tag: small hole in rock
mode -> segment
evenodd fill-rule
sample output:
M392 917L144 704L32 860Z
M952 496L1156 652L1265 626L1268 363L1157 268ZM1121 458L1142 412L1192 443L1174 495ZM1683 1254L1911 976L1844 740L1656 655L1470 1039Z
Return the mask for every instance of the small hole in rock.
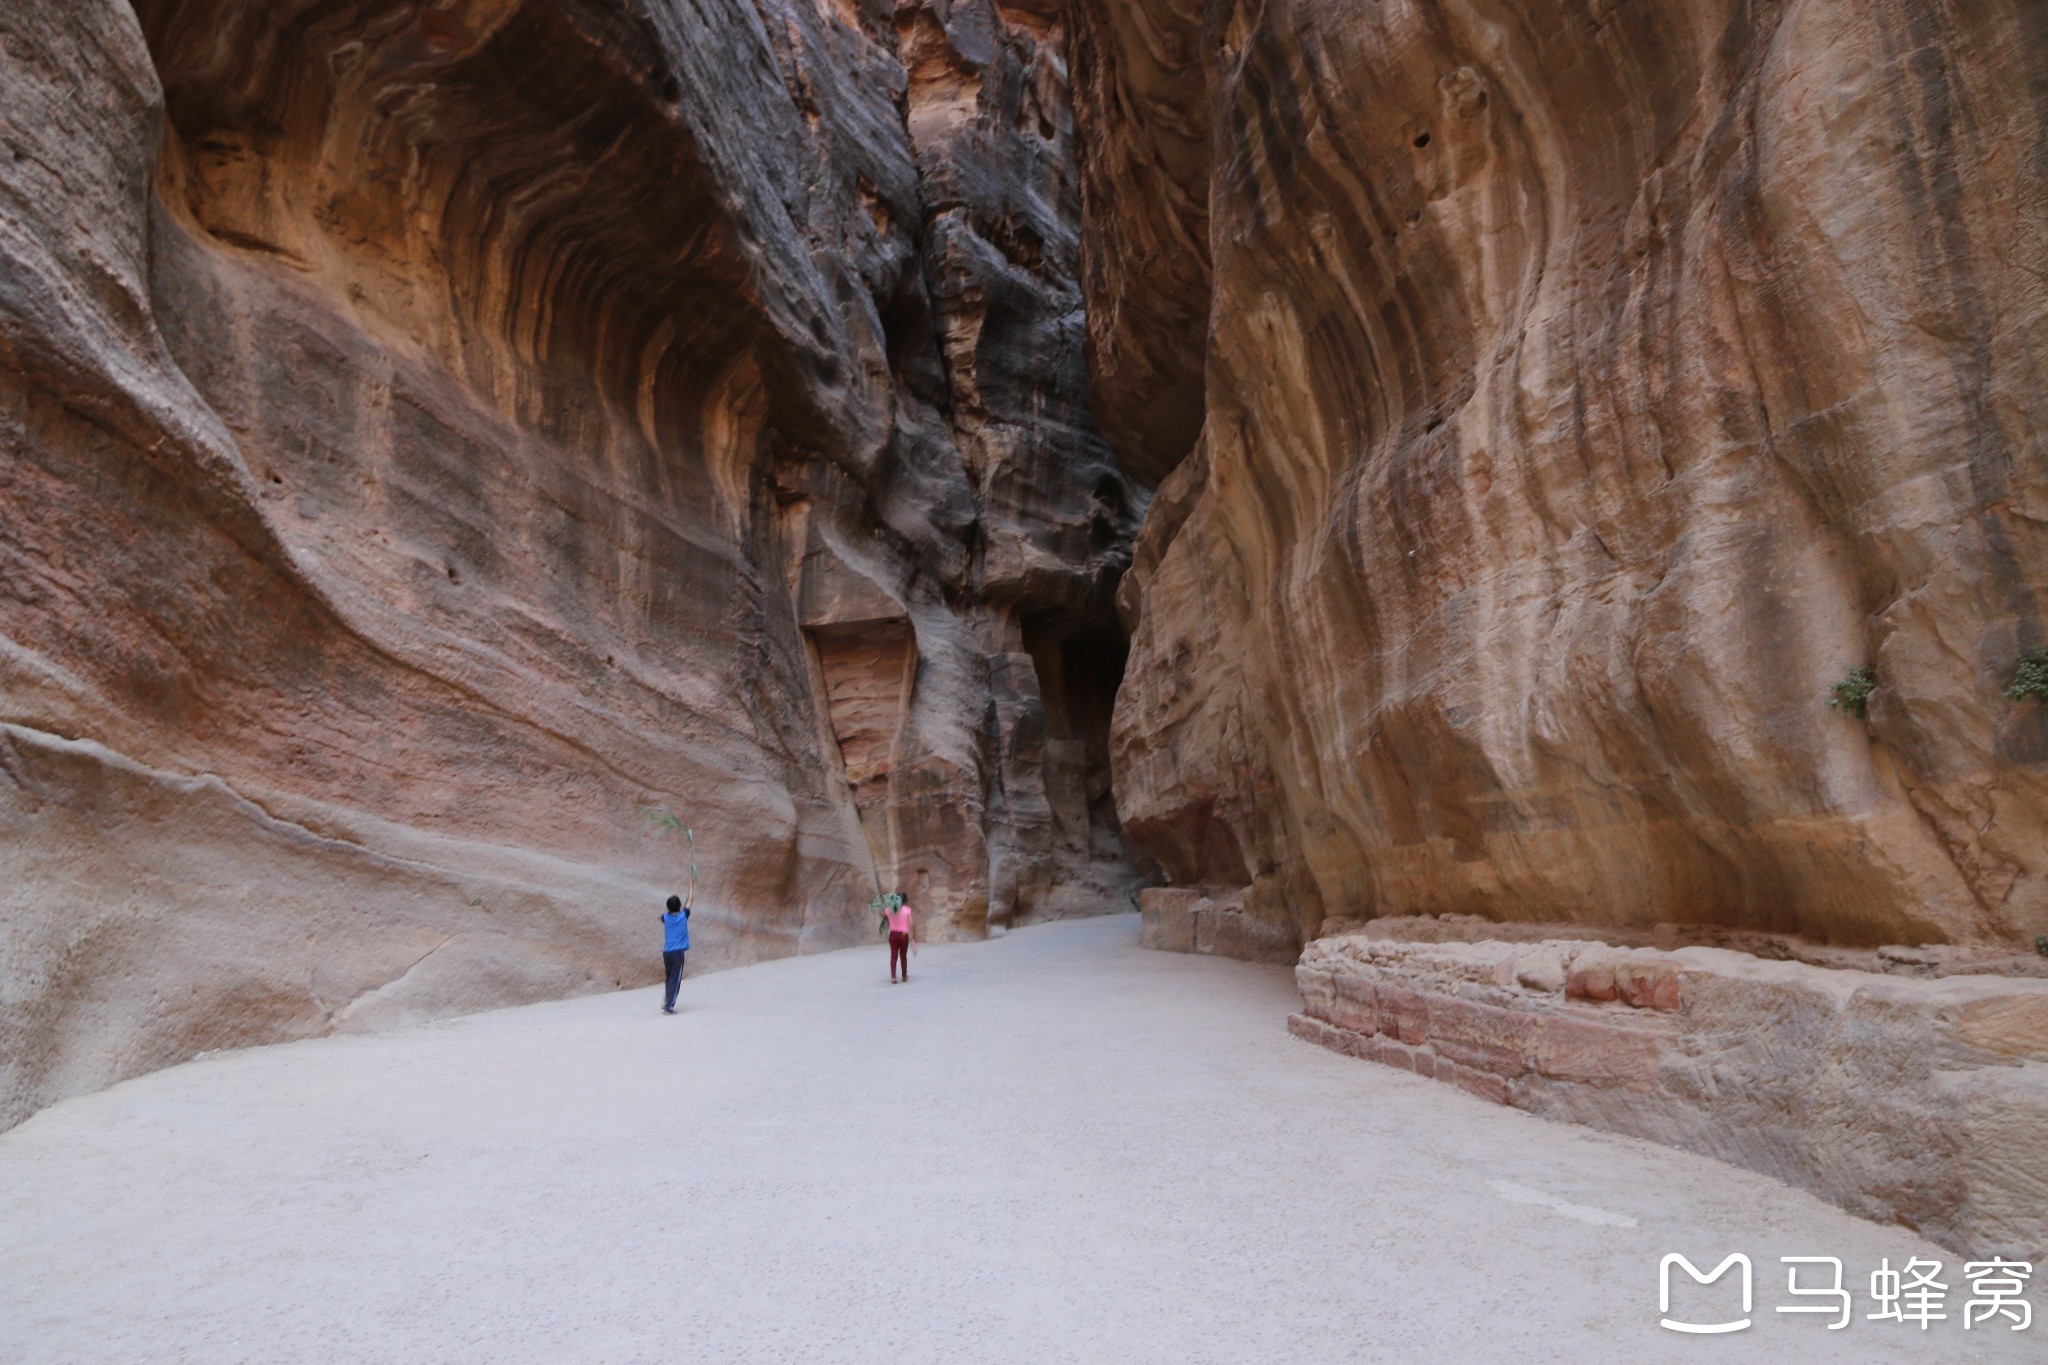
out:
M681 95L681 88L679 80L675 75L669 75L663 82L661 86L662 99L671 104L679 103Z
M444 567L449 581L459 584L462 580L458 570L454 565L449 565Z
M1430 133L1426 131L1416 136L1413 141L1413 146L1418 149L1426 147L1429 143L1431 139Z

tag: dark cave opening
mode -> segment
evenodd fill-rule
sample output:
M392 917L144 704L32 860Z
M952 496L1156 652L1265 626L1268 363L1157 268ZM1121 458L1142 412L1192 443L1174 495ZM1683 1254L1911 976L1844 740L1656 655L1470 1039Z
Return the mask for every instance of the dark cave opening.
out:
M1047 789L1057 830L1070 847L1085 849L1090 861L1149 870L1149 863L1126 841L1116 805L1111 758L1111 727L1115 702L1129 655L1128 639L1113 621L1060 631L1026 628L1025 645L1034 662L1045 716Z
M1048 738L1082 743L1087 749L1091 767L1108 771L1111 721L1115 698L1128 659L1129 645L1121 631L1113 626L1093 626L1062 637L1026 630L1025 642L1036 666L1045 708Z

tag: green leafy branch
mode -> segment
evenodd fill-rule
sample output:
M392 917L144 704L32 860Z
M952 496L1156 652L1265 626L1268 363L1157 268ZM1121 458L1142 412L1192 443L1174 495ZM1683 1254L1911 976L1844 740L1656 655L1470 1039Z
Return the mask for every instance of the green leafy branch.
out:
M685 904L693 904L698 884L698 865L696 860L693 828L684 825L674 813L663 804L646 808L643 812L643 817L656 837L664 838L673 833L680 832L685 836L689 851L689 891Z
M2048 706L2048 648L2038 648L2023 653L2019 656L2013 681L2003 692L2006 697L2016 702L2031 699Z

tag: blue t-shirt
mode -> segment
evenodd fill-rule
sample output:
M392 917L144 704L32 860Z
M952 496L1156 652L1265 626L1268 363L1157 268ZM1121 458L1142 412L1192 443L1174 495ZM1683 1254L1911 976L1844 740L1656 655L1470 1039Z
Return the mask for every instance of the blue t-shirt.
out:
M686 951L690 946L688 920L690 911L686 910L672 914L663 914L659 917L664 927L665 935L664 951Z

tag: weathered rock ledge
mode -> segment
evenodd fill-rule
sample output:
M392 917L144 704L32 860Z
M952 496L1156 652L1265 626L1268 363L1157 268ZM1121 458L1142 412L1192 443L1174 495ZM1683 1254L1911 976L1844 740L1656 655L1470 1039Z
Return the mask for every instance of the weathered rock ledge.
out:
M1293 1034L1334 1050L1444 1080L1497 1103L1692 1150L1782 1179L1872 1219L1902 1223L1967 1254L2048 1255L2048 981L1976 976L1926 980L1835 970L1700 946L1663 951L1570 940L1417 943L1349 934L1313 941L1296 969L1305 1009L1289 1021Z
M1662 923L1643 929L1572 924L1568 922L1504 923L1469 914L1325 919L1322 938L1359 935L1375 939L1424 943L1501 941L1519 943L1562 940L1670 950L1687 947L1725 948L1768 960L1797 961L1820 967L1918 977L1981 975L2048 978L2048 954L2012 950L1999 945L1899 944L1864 949L1817 942L1803 937L1696 924ZM1138 893L1145 947L1293 965L1301 956L1283 921L1261 909L1245 887L1224 885L1150 887Z
M1799 936L1694 924L1662 923L1643 929L1563 923L1502 923L1471 914L1436 916L1393 916L1372 920L1334 918L1324 921L1320 937L1327 939L1357 934L1376 939L1423 943L1500 941L1518 943L1566 940L1669 951L1689 947L1723 948L1766 960L1802 962L1817 967L1918 977L1985 975L2048 978L2048 957L2037 951L2016 951L1999 945L1895 944L1866 949L1819 942Z

